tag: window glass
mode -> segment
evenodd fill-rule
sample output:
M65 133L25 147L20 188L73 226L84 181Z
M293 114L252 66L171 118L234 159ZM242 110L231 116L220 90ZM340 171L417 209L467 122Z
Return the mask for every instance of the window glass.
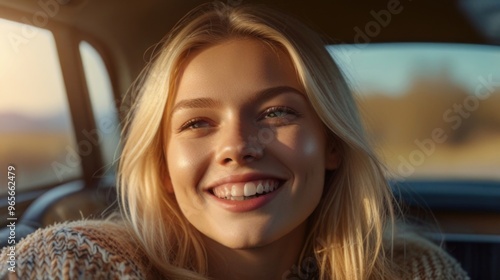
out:
M338 58L359 100L360 109L368 130L373 137L373 141L381 157L387 164L392 176L399 178L459 178L500 180L500 47L472 45L448 44L400 44L341 45L328 47L333 56Z
M111 84L107 70L101 57L97 51L88 43L83 40L80 44L80 50L89 92L92 107L97 129L88 133L94 145L100 145L104 162L107 164L106 170L112 173L116 170L114 163L115 156L119 151L118 147L119 145L120 129L115 101Z
M0 19L0 162L1 172L7 171L7 165L14 165L16 169L16 190L20 192L30 189L60 182L77 177L81 175L80 158L78 154L62 75L54 38L51 32L47 30L10 21ZM2 184L1 195L6 193L6 184ZM25 38L25 31L28 27L30 31L30 36Z

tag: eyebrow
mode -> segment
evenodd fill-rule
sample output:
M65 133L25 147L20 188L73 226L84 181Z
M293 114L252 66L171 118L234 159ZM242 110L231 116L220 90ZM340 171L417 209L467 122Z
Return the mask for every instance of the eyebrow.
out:
M197 98L193 99L188 99L180 101L174 106L172 110L172 114L179 110L197 108L204 108L217 107L221 105L221 102L215 100L211 98Z
M171 114L174 114L176 111L186 109L201 108L205 108L220 107L223 103L217 100L210 98L195 98L193 99L188 99L179 101L173 108ZM295 88L290 86L278 86L276 87L269 88L256 92L250 99L247 103L254 103L261 100L269 99L277 95L287 92L294 93L304 96L302 92Z
M299 90L293 87L289 86L276 86L278 87L273 87L262 90L258 92L253 96L251 97L249 101L250 103L254 103L260 100L264 100L269 99L283 93L292 93L300 95L305 97L305 94L303 93Z

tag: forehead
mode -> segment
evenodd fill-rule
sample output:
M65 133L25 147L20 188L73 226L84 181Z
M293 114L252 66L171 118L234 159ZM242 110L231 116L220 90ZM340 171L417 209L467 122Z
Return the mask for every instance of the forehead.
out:
M236 38L193 52L184 63L178 78L177 99L201 97L199 95L215 94L242 93L262 90L267 87L282 86L290 86L300 89L301 87L296 74L295 68L289 56L280 48L272 46L262 41L245 38Z

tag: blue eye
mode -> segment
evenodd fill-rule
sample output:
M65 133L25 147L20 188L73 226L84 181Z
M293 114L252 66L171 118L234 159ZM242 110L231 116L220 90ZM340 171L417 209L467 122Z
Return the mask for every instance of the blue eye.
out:
M286 125L293 121L301 115L298 112L288 107L282 106L278 106L269 108L264 111L259 119L265 123L272 126L281 126Z
M288 107L280 106L276 106L278 107L272 107L263 112L263 119L280 118L287 118L291 116L298 116L298 113L294 110Z

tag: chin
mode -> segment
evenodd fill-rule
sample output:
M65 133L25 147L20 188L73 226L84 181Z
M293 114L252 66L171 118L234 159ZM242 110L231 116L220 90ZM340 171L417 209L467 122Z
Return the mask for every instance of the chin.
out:
M272 243L272 241L258 240L235 240L228 242L218 243L230 249L237 250L248 250L263 247Z
M252 249L262 247L270 244L280 237L274 237L266 233L255 231L255 227L253 230L243 230L239 229L234 231L228 235L228 232L231 232L230 229L215 237L208 237L213 241L225 247L236 250L241 250Z

